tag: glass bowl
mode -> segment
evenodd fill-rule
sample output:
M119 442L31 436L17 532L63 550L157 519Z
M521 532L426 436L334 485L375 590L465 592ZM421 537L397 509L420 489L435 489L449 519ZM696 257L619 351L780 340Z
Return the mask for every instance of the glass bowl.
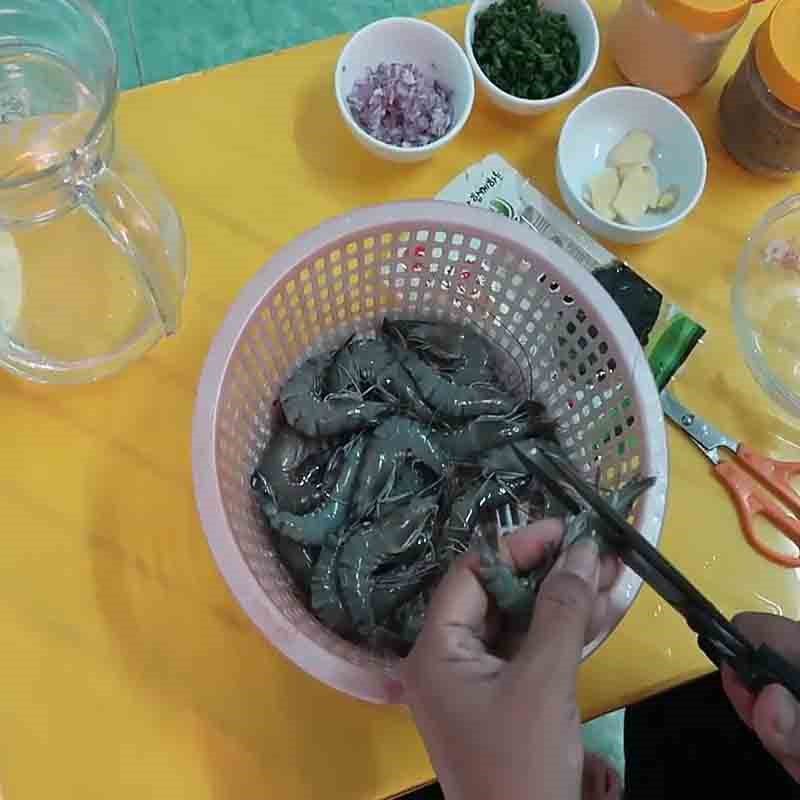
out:
M800 282L800 193L789 197L768 211L748 238L740 258L734 284L732 297L734 324L741 349L752 373L765 392L783 409L794 416L800 417Z

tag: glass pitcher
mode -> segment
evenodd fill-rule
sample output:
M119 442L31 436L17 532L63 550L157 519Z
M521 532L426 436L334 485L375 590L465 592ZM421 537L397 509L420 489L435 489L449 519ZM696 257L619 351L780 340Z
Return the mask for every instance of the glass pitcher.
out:
M184 236L178 215L146 167L120 151L115 142L112 116L118 92L117 57L106 25L86 0L0 0L0 366L37 381L74 382L93 380L116 371L177 330L186 277Z

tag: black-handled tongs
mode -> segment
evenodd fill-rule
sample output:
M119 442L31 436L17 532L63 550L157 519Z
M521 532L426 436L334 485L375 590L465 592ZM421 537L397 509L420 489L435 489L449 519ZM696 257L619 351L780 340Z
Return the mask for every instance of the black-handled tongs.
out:
M622 560L684 617L689 626L697 635L700 648L718 668L726 662L735 672L744 685L756 693L772 683L781 684L800 701L800 671L767 645L754 646L736 628L705 596L594 489L565 458L544 444L529 455L513 444L516 454L529 469L539 475L573 514L581 511L581 504L564 486L568 487L604 521L603 535L608 544L614 548Z

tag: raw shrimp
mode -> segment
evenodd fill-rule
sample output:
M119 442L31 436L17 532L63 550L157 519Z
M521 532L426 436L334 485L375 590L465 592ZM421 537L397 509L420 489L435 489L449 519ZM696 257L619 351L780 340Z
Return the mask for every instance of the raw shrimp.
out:
M419 558L411 563L396 567L375 577L373 585L372 607L376 624L380 625L398 608L417 596L430 578L438 573L434 549L431 544Z
M378 650L391 650L402 656L406 656L413 646L422 630L424 623L429 600L424 592L420 592L415 597L400 605L389 620L383 625L376 625L370 640L374 647Z
M404 642L409 645L413 645L421 631L424 623L427 610L428 600L422 593L415 598L407 602L397 609L395 616L399 634Z
M281 406L289 425L309 437L330 437L358 431L376 424L391 411L392 405L385 402L367 401L357 392L325 393L325 377L331 362L330 356L317 356L309 359L297 369L281 390L280 395Z
M509 415L518 407L518 401L508 393L491 384L477 384L466 386L457 385L439 372L413 351L404 347L402 337L397 334L391 323L385 321L383 330L397 342L395 348L398 358L413 379L427 405L440 417L461 420L471 419L483 415Z
M331 454L319 442L310 440L287 425L282 425L272 437L251 480L251 488L270 496L280 510L298 514L307 514L321 505L331 490L339 466L338 457L331 458Z
M311 578L311 607L318 619L330 629L344 637L350 637L353 632L350 617L342 601L338 578L338 559L345 541L337 530L326 536Z
M527 380L520 358L509 359L477 326L467 327L446 321L385 320L376 335L354 335L335 351L309 359L293 374L279 395L287 423L275 432L252 480L279 555L320 622L346 639L405 654L419 635L431 594L454 558L469 549L480 531L481 579L499 608L507 625L528 624L538 588L560 551L583 536L607 539L603 523L590 511L575 513L575 496L568 486L544 484L534 468L544 452L556 459L569 459L558 443L559 425L533 397L534 380ZM498 527L492 512L507 504L515 516L565 518L565 537L532 573L519 574L499 557ZM635 481L605 496L625 514L650 481ZM514 360L521 379L518 387L503 386L499 381Z
M357 630L364 631L375 625L375 610L372 604L376 573L380 569L404 559L415 560L431 545L432 534L431 523L436 513L438 504L435 500L427 499L405 508L401 508L381 521L357 526L347 535L338 560L338 580L341 597Z
M392 349L384 338L374 339L350 338L334 356L327 378L327 386L331 392L359 392L366 396L375 391L383 398L423 421L430 422L433 416L408 372L397 359Z
M395 465L407 458L413 458L421 462L438 476L443 476L448 470L450 461L444 450L435 442L430 430L414 420L400 417L392 417L380 424L372 433L364 457L364 463L355 498L355 517L360 519L368 515L375 507L381 492L387 484Z
M480 575L483 586L502 612L506 614L514 628L526 629L530 622L536 598L542 581L550 572L559 554L580 539L589 536L596 538L602 550L609 550L602 532L604 524L591 509L585 509L567 519L564 536L559 547L550 549L542 562L531 572L524 574L517 573L513 566L503 561L499 555L499 543L496 535L489 541L482 536L480 543L481 566ZM637 499L655 483L653 478L635 478L616 491L603 492L612 506L625 517L629 515Z
M547 417L546 409L542 404L535 401L528 401L520 405L519 409L509 416L480 416L460 428L436 435L435 440L455 459L464 460L492 450L508 443L531 437L554 440L557 424Z
M523 627L527 626L532 614L540 583L552 568L559 554L558 546L548 548L541 563L532 571L524 575L518 574L512 565L502 560L499 555L499 542L497 530L493 529L491 533L479 538L480 565L480 577L485 590L494 600L499 610L515 621L521 621Z
M299 515L280 511L271 498L265 498L261 503L262 510L274 532L307 546L321 547L327 535L338 531L348 520L352 498L361 466L362 457L366 448L366 437L362 436L348 445L343 464L332 490L330 498L321 506L309 514Z
M403 340L407 347L413 350L432 366L437 368L459 386L468 386L478 383L490 383L496 381L488 340L462 325L446 322L431 322L408 320L398 320L391 323L394 330Z
M639 497L652 487L656 482L655 477L636 477L618 489L612 490L601 490L607 501L624 517L628 517L631 513L635 504ZM612 552L613 548L609 546L608 539L604 534L605 524L593 511L588 510L581 513L589 516L589 520L586 524L588 534L594 537L598 543L601 552ZM580 530L575 538L580 538Z
M309 548L283 536L274 536L275 547L283 563L299 588L306 594L310 592L312 576L319 552L317 548Z
M431 491L435 488L438 479L430 480L428 476L432 474L423 463L412 458L404 458L392 465L391 473L384 486L380 491L375 504L375 517L379 518L390 512L399 504L407 504L414 498Z
M440 554L444 564L448 565L456 557L470 548L474 532L483 513L494 510L505 504L517 502L517 493L528 482L528 478L518 478L505 483L492 475L488 478L469 483L453 501L446 521L442 530L440 546Z
M538 437L533 437L517 442L515 446L505 445L486 452L478 458L478 462L486 473L497 473L507 475L525 475L532 474L528 464L519 457L517 449L521 450L524 454L532 459L535 454L542 446L542 440Z

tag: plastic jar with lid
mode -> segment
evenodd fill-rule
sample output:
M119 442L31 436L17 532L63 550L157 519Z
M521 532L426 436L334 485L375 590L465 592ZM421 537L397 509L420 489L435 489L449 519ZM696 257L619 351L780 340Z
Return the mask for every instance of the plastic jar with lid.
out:
M770 177L789 177L800 173L800 0L780 0L767 21L760 27L745 58L723 91L720 103L720 127L722 141L733 158L749 171Z
M623 0L610 25L609 40L614 59L623 75L633 83L672 97L688 94L704 85L715 73L728 44L745 20L752 0Z

